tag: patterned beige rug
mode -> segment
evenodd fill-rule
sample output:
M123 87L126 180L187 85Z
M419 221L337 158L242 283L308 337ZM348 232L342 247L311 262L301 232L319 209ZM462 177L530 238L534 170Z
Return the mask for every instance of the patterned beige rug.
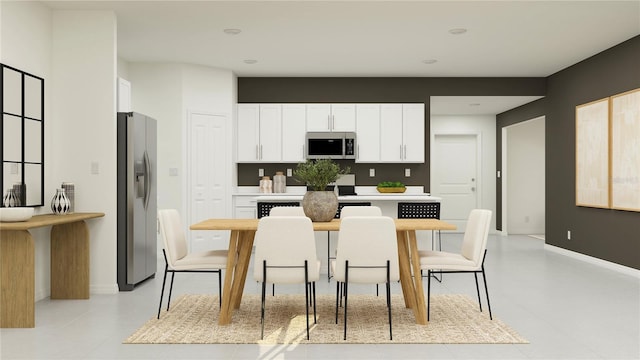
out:
M317 324L313 324L313 312L310 308L311 323L310 340L306 340L306 325L304 303L304 295L277 294L266 299L265 339L260 341L260 295L244 295L240 309L234 313L232 325L217 326L218 298L212 295L185 295L173 301L170 312L163 311L160 320L153 317L123 342L129 344L194 344L247 343L270 344L324 343L437 343L512 344L528 342L515 331L498 319L490 320L486 312L480 313L476 302L464 295L436 295L432 297L431 320L426 326L416 325L412 311L405 308L401 295L392 295L393 342L389 340L387 314L384 296L362 295L351 295L349 299L347 340L343 341L343 307L339 311L339 324L335 325L335 295L317 295Z

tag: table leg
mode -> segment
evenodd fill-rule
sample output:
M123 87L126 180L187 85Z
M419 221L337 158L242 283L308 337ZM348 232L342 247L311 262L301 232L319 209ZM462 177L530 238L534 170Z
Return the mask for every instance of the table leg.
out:
M419 257L415 230L408 232L410 254L411 256L411 262L413 269L413 286L415 290L415 303L416 305L413 309L417 324L426 325L427 323L426 305L424 297L424 292L422 282L422 277L420 271L420 261Z
M90 295L90 247L88 227L84 221L77 221L77 222L55 225L51 228L51 262L50 266L51 270L51 299L89 299Z
M232 287L234 303L234 309L239 309L243 293L252 251L255 234L255 231L243 231L241 235L239 255L239 262L237 270L240 272L236 274Z
M416 305L415 300L415 291L412 280L410 262L410 255L408 250L407 237L406 231L397 231L397 238L399 262L400 278L406 308L415 308Z
M239 237L239 231L233 229L230 234L228 253L227 265L224 278L224 284L222 296L222 304L218 320L219 325L226 325L230 323L233 310L231 302L231 289L237 263L238 256L237 255L237 248Z
M0 328L35 328L35 299L34 242L30 233L26 230L12 230L10 231L0 231L0 280L1 284L0 297Z

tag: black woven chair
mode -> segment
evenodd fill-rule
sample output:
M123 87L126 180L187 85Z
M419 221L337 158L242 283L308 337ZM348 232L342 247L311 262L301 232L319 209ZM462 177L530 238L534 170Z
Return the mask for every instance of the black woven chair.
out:
M440 207L442 205L438 202L399 202L397 209L397 218L402 219L402 218L427 219L440 219ZM438 251L442 251L441 242L441 234L440 230L437 230L438 244ZM432 250L435 250L434 235L435 230L432 230ZM442 281L442 273L439 279L435 274L431 274L435 279L440 282Z
M257 202L257 218L259 219L269 215L270 211L273 207L296 207L300 206L300 202Z

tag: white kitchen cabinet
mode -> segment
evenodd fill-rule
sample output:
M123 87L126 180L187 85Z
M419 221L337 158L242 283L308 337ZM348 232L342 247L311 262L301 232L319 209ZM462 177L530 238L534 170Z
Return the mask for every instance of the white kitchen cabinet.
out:
M132 112L131 99L131 83L123 78L117 77L117 104L118 112Z
M297 163L305 161L305 153L304 148L305 144L306 122L306 106L303 104L282 104L282 162L290 162Z
M356 104L356 142L357 146L355 163L377 162L380 162L380 104Z
M259 149L260 161L265 162L279 162L282 158L282 135L281 104L260 104L260 127L259 125L260 140Z
M380 107L380 139L381 162L407 162L424 163L424 143L425 139L424 128L424 104L382 104Z
M234 195L234 218L240 218L253 219L257 218L257 203L255 194L248 195Z
M381 133L380 142L381 161L386 162L402 162L402 137L403 133L402 118L402 104L380 104L380 129Z
M307 131L314 131L312 132L323 131L352 132L356 131L356 108L355 104L306 104L306 125Z
M238 132L237 141L237 162L281 162L282 154L281 109L281 104L239 104L237 110L237 128Z
M424 163L425 159L425 115L424 104L403 104L403 162Z

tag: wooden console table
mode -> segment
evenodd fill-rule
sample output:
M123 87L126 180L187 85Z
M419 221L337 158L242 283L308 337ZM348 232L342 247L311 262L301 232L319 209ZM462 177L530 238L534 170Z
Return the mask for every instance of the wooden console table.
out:
M84 220L103 217L105 213L74 213L65 215L46 214L33 216L30 220L22 222L0 222L0 328L22 328L35 327L35 267L34 241L28 229L51 226L51 299L89 299L89 265L90 257L88 228Z

